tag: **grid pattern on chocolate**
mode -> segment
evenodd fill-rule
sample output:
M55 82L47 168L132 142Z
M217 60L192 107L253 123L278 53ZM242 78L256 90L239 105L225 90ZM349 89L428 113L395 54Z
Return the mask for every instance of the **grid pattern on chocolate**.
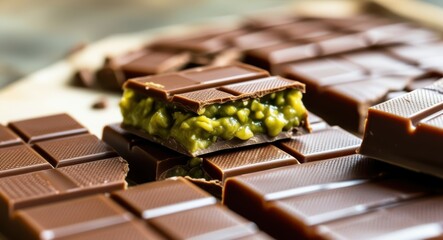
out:
M306 225L306 227L315 225L355 215L364 214L374 210L374 209L381 208L407 200L419 197L427 193L427 189L421 186L403 179L393 179L380 181L364 183L348 187L322 191L305 195L282 199L271 203L271 211L275 211L279 214L285 215L289 218L297 218Z
M214 178L222 181L223 182L229 177L246 173L249 173L289 165L298 164L299 162L289 154L272 145L262 145L259 146L244 148L234 151L226 151L219 153L211 154L203 157L203 168Z
M0 179L0 195L5 202L12 210L41 204L56 201L82 196L87 194L100 193L124 188L126 185L125 179L127 172L127 163L119 157L112 159L108 159L65 167L57 169L42 170L29 173L11 176Z
M357 179L370 179L378 177L385 172L376 161L359 155L348 156L319 161L269 170L261 172L242 175L228 180L225 186L225 188L230 184L236 184L235 182L241 183L246 189L262 196L266 199L274 199L293 194L286 191L294 189L300 189L311 186L325 187L329 184L342 182ZM229 194L229 189L224 191ZM311 191L310 189L306 188L306 191ZM280 183L278 185L274 184L276 182ZM297 175L297 178L292 177Z
M240 149L236 151L230 151L212 154L203 157L205 161L209 161L217 166L222 169L228 169L245 167L249 165L271 161L277 161L287 159L293 159L289 154L283 151L272 145L262 145L260 146L252 147Z
M149 219L169 214L201 207L208 205L215 204L216 199L194 186L186 180L180 178L176 180L167 180L136 186L126 190L115 192L112 195L113 198L133 211L138 216L144 219Z
M17 174L29 171L35 170L50 169L51 167L47 161L42 157L35 152L32 148L25 144L21 144L19 145L0 148L0 177Z
M75 163L95 160L110 157L116 155L116 154L111 148L101 141L96 136L89 134L83 134L81 135L72 136L59 139L42 141L35 144L35 149L39 150L43 156L46 156L51 163L56 167L63 166Z
M51 138L64 136L82 133L86 133L87 129L70 116L66 114L58 114L42 117L40 117L18 121L10 122L8 126L12 129L19 135L27 142L33 142L47 139Z
M292 139L280 142L280 146L286 151L296 157L299 161L304 162L312 161L331 158L354 154L361 142L360 139L338 127L325 128L327 129L314 132L310 134L306 134L292 137Z
M443 94L425 89L419 89L414 91L399 98L393 99L389 101L382 103L372 107L371 110L383 111L383 112L405 118L410 118L415 122L425 116L422 116L424 112L435 112L443 109L443 105L441 104L443 101Z
M125 178L129 170L127 162L123 158L119 157L115 157L106 159L80 164L59 168L58 171L66 175L70 180L74 182L79 186L87 188L102 184L104 185L108 185L114 184L121 185L121 188L125 187L125 183L123 179Z
M114 225L130 220L131 216L122 208L106 197L98 195L57 203L30 208L18 211L17 216L19 222L22 222L23 226L29 227L28 231L37 231L33 234L43 234L43 237L60 237L81 232L86 231L95 223L102 227Z

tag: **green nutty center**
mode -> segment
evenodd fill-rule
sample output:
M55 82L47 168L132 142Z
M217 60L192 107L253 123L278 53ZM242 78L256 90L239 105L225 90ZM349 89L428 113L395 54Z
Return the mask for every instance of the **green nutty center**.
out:
M287 131L302 124L307 115L307 111L302 102L302 93L296 89L288 89L266 95L260 98L249 99L210 105L201 110L199 114L178 108L171 104L141 95L130 89L125 89L120 103L120 107L123 117L123 123L142 130L151 135L155 135L164 139L173 138L191 153L208 147L219 139L228 140L235 138L243 140L248 140L256 134L266 134L271 137L276 136L283 131Z

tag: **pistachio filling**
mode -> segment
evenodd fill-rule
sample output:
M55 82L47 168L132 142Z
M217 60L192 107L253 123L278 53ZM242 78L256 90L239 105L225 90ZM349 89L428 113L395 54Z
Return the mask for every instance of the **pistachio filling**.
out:
M189 159L186 165L178 165L171 168L167 170L161 174L160 179L163 180L172 177L184 176L188 176L196 179L203 178L208 181L213 179L209 176L209 174L205 172L202 165L203 159L198 157L194 157Z
M180 109L172 105L137 93L130 89L125 89L120 104L124 124L141 129L151 135L155 135L164 139L173 138L191 153L208 147L219 139L228 140L235 138L243 140L248 140L256 134L266 134L271 137L276 136L283 131L287 131L302 124L307 115L307 111L302 102L302 93L296 89L288 89L278 92L269 94L257 99L248 99L207 106L198 114Z

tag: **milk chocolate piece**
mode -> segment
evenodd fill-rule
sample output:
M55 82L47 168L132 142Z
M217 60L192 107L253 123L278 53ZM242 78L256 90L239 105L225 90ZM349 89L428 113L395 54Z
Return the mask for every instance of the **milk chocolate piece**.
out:
M297 160L287 153L270 144L257 146L238 149L234 151L231 150L203 156L203 168L212 178L217 179L223 182L230 177L248 173L256 172L265 170L299 163Z
M54 169L44 170L13 176L2 178L0 180L0 217L5 224L1 226L1 231L11 234L8 227L10 226L13 215L16 210L36 206L97 193L102 193L122 189L126 187L125 177L128 171L127 163L119 157L101 160Z
M77 199L46 205L30 208L18 211L16 216L19 229L16 233L18 238L27 239L50 239L62 237L89 231L89 230L100 227L117 226L122 223L129 222L132 217L130 213L126 211L120 206L106 197L101 195L93 196Z
M218 201L213 197L196 187L188 181L182 178L176 178L135 186L127 190L114 192L111 197L128 209L138 217L146 220L147 223L163 234L166 238L171 239L234 239L256 235L260 235L254 224L238 216L234 213L216 203Z
M11 122L7 126L17 133L25 142L32 143L43 140L82 133L88 132L87 129L70 116L66 114L57 114L48 116Z
M204 206L206 207L197 208L191 211L184 211L173 214L161 216L148 221L151 225L171 239L236 239L257 233L256 225L246 220L223 207L218 205Z
M18 145L0 148L0 178L9 176L16 175L39 170L49 169L53 168L50 163L31 148L27 145L22 143Z
M442 236L441 227L443 204L442 205L443 196L439 195L434 197L429 197L405 203L399 206L383 209L359 216L332 222L319 226L320 235L322 239L329 239L333 238L348 239L362 238L367 239L434 239L440 239Z
M147 49L143 49L120 56L107 58L104 65L96 74L96 85L99 87L110 90L121 91L122 86L125 81L131 78L139 77L162 73L171 72L184 68L185 65L189 63L190 57L189 53L185 52L167 51Z
M418 66L422 67L427 68L435 66L441 66L441 62L443 51L443 45L441 42L428 44L415 46L408 45L404 45L396 46L388 48L388 52L399 58L405 61Z
M59 167L69 165L111 157L117 154L107 145L99 140L96 136L89 134L83 134L64 138L41 141L35 144L34 148L38 151L55 167Z
M443 177L442 165L440 159L442 130L443 126L442 121L443 117L442 113L443 107L443 80L440 80L433 84L425 88L416 90L410 93L380 104L370 108L368 114L368 119L366 124L364 138L359 152L366 155L397 165L410 169L441 177Z
M306 134L292 137L290 140L284 140L279 142L279 146L284 150L294 156L298 160L303 163L313 161L338 157L354 154L359 146L360 146L361 140L353 135L338 127L333 127L317 131L310 134Z
M15 134L8 128L0 124L0 147L8 146L18 144L21 142L20 138Z
M165 215L186 211L192 211L193 209L215 204L217 200L188 181L182 178L177 179L167 180L144 184L129 188L128 190L118 191L112 193L111 197L124 206L140 218L145 219L150 219Z
M414 77L423 74L423 70L421 70L413 66L400 61L393 58L381 51L361 51L363 52L351 53L342 55L343 58L364 68L369 71L370 75L377 76L391 74L402 76L407 76Z

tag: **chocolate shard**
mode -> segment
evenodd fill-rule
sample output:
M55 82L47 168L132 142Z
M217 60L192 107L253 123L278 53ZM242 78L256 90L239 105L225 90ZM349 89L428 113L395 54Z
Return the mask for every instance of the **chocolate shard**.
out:
M10 122L8 126L27 142L32 143L43 140L65 136L89 132L88 130L74 119L67 114L58 114L42 117L40 117L18 121Z
M359 151L362 154L413 170L427 173L436 176L443 177L442 165L440 164L441 140L443 129L442 119L443 103L443 80L439 80L434 84L372 107L369 109L365 132L362 145Z

